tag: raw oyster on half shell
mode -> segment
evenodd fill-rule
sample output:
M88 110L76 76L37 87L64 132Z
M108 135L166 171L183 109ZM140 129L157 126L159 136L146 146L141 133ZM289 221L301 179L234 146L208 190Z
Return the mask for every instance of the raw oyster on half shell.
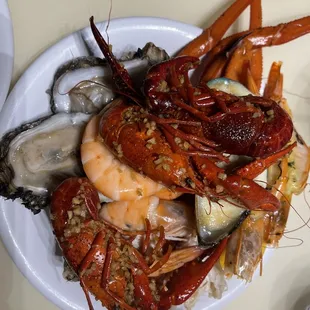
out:
M70 113L74 112L93 113L99 112L103 107L114 99L117 93L113 91L114 85L112 78L111 71L104 60L91 56L86 56L73 59L58 69L55 75L54 82L51 91L51 108L53 113L65 112ZM168 54L162 49L157 47L152 43L147 43L144 48L132 53L123 56L121 62L128 71L134 81L136 90L140 88L149 68L155 64L163 61L169 59Z
M77 176L84 175L80 161L79 150L83 131L90 116L82 113L69 114L65 113L60 113L49 117L45 117L30 123L21 126L7 133L0 142L0 195L9 199L13 199L20 198L25 206L33 211L33 213L37 213L48 205L50 192L65 179L70 176Z

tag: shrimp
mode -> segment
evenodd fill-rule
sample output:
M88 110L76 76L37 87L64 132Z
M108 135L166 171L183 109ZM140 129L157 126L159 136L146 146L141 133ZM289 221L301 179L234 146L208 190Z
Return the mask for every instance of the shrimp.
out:
M299 195L304 189L307 183L310 167L310 149L299 134L297 132L295 128L290 142L296 142L297 146L292 151L288 157L283 159L279 165L275 164L268 169L268 184L273 186L272 191L275 196L281 201L281 208L276 212L271 214L267 213L265 219L265 242L270 246L277 247L285 231L291 205L292 195ZM291 111L284 97L279 104L291 115Z
M273 164L268 170L267 182L271 191L279 200L281 204L280 209L272 213L264 213L260 211L251 212L251 216L245 220L238 230L233 233L228 243L225 256L225 273L229 278L234 274L250 283L257 265L261 262L266 245L272 247L277 247L284 233L291 205L292 194L297 195L301 193L306 185L310 167L310 150L295 129L290 143L297 142L297 146L286 157L282 158L280 163ZM280 72L281 64L276 62L272 64L264 95L277 101L281 106L291 116L291 111L287 103L286 99L282 97L283 77Z
M188 204L181 201L174 201L162 200L155 196L150 196L134 201L118 201L104 204L100 212L100 217L114 225L124 230L131 230L136 231L145 229L145 219L147 218L153 228L157 228L163 226L165 230L165 238L170 240L179 241L192 241L197 240L197 235L196 231L194 209Z
M136 172L128 166L122 163L108 150L98 132L99 128L100 115L96 115L90 120L85 129L82 141L81 150L81 158L84 170L89 179L100 193L114 201L118 201L122 200L126 201L131 200L135 200L154 195L162 199L172 200L179 196L180 194L169 189L145 176ZM119 156L121 156L122 151L120 147L119 152ZM120 97L115 100L122 100Z

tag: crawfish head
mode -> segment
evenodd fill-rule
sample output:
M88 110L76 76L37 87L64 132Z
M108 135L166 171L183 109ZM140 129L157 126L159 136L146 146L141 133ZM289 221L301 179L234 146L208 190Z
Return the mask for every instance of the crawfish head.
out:
M279 150L290 140L293 130L293 125L290 117L277 103L269 99L250 95L240 97L220 91L214 90L205 85L193 86L189 80L188 71L197 67L199 63L198 58L184 56L175 58L154 66L148 72L144 85L144 92L147 98L148 105L152 113L164 115L166 119L183 121L179 128L183 131L197 134L197 128L191 127L190 122L197 121L201 123L202 133L198 130L198 134L219 144L217 150L231 154L236 154L252 156L267 156Z

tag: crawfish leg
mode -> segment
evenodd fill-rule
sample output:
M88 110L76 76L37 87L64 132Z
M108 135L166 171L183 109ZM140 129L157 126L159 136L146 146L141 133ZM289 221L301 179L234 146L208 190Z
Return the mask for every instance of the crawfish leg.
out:
M100 263L103 265L105 260L106 250L104 246L105 238L106 235L104 231L100 231L96 236L91 248L86 255L80 265L79 270L80 284L85 294L89 308L90 310L94 309L92 305L90 297L88 288L83 278L89 267L91 263L92 263L100 257L101 259Z
M202 263L195 261L190 262L186 264L182 267L178 269L178 271L167 284L168 291L161 293L160 305L160 309L170 309L170 305L179 305L183 303L188 300L201 284L212 268L220 257L226 246L227 242L227 238L224 238L214 250L210 256Z
M147 275L141 270L137 268L133 267L132 270L133 281L134 287L134 291L136 299L137 304L143 309L158 310L157 305L152 294L149 284L149 280Z
M161 259L156 262L153 266L149 267L141 253L131 245L125 241L123 241L131 250L131 254L135 259L138 263L143 272L148 275L153 273L163 266L168 260L172 252L172 248L170 244L167 251L161 258ZM165 243L161 241L161 235L159 239L160 244L161 244ZM162 227L160 231L163 231ZM164 239L164 234L163 237Z
M90 297L89 291L86 285L83 280L84 279L80 279L80 284L82 288L86 298L89 309L90 310L94 310Z
M264 188L257 184L252 180L235 175L230 175L224 180L218 180L219 184L222 185L226 192L236 199L242 202L246 208L250 210L254 210L275 211L279 209L280 205L278 199Z
M241 168L239 168L236 172L237 175L250 179L254 179L266 169L270 167L273 164L284 156L291 152L294 147L296 147L297 143L295 142L281 150L265 158L261 158L257 159Z
M79 273L80 277L83 277L90 265L98 255L102 257L101 263L103 264L105 259L106 251L104 246L106 234L104 231L100 231L96 236L94 241L90 249L87 254L84 258L79 268Z
M111 276L111 266L113 258L113 256L116 250L116 245L111 237L110 239L109 237L107 249L107 253L103 270L102 275L101 283L101 287L116 301L123 309L130 310L134 310L136 309L130 306L121 298L116 294L112 292L109 288L109 280Z

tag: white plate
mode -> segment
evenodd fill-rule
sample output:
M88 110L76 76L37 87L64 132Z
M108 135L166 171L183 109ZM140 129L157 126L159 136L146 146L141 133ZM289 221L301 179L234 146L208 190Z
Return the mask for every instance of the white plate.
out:
M11 80L13 67L14 50L13 49L13 33L10 15L8 7L6 0L0 0L0 43L1 41L0 48L0 112L6 98L9 88Z
M12 258L25 277L43 294L62 309L87 309L86 299L78 283L67 283L62 277L63 260L60 256L55 255L55 242L50 223L44 211L34 216L17 202L0 200L0 230L1 236ZM62 40L44 53L27 69L14 88L4 106L0 118L0 134L19 125L23 122L35 119L50 112L49 105L49 97L46 93L51 84L55 70L63 63L75 57L88 54L81 36L81 32L77 32ZM201 29L188 25L170 20L155 18L125 18L111 21L109 32L110 42L117 54L129 49L134 50L150 41L166 49L169 54L173 54L181 47L201 33ZM240 281L234 279L229 282L229 289L220 301L210 299L206 296L202 296L194 309L218 309L231 298L235 297L237 290L245 285ZM88 28L82 32L89 44L96 46L90 32ZM100 304L95 302L96 309L102 309ZM105 23L99 25L100 30L105 29ZM97 56L101 55L97 49Z

